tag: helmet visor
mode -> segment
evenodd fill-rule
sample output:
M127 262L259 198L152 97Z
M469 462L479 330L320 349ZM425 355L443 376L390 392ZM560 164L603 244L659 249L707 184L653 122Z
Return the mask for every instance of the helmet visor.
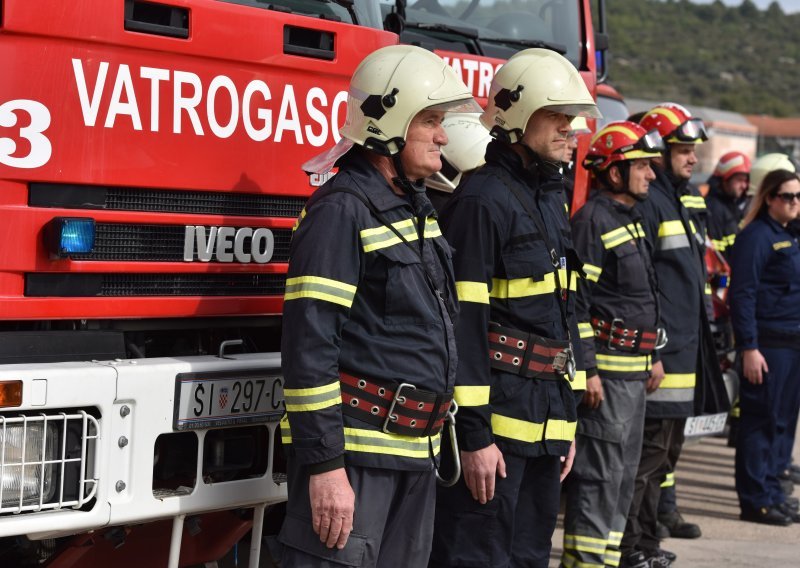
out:
M704 124L702 120L698 118L692 118L683 123L674 131L670 137L670 140L682 143L695 143L698 141L704 141L708 140L708 135Z
M657 129L653 129L648 132L634 145L632 149L637 149L652 153L659 153L665 151L666 148L662 138Z
M473 97L434 104L430 106L425 107L425 110L432 110L445 112L464 113L481 113L483 110Z

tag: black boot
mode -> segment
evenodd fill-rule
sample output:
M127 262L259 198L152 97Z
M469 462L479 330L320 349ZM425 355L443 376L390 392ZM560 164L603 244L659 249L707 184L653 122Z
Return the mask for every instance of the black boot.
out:
M702 534L700 528L697 524L686 522L678 510L674 510L663 514L658 514L658 521L669 529L670 536L675 538L692 539L699 538Z
M752 509L743 507L740 516L741 520L776 526L788 526L792 524L792 519L787 516L776 506L763 507Z

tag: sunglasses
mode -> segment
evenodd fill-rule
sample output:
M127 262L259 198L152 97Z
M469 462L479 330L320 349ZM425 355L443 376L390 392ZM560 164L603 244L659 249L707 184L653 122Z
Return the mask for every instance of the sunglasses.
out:
M775 196L779 198L784 202L788 204L795 200L800 201L800 192L795 193L789 192L785 192L783 193L779 193Z

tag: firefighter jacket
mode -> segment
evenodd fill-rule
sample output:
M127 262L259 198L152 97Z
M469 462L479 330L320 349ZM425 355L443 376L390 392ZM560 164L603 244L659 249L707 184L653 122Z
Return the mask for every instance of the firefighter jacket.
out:
M722 254L728 261L730 251L739 230L739 225L743 216L743 204L744 200L738 201L725 194L717 177L711 177L709 181L709 192L706 198L706 204L708 212L708 236L716 250Z
M610 338L603 341L596 340L592 320L606 322L619 322L619 326L629 330L656 329L659 325L656 278L639 212L631 206L627 206L616 201L603 192L595 192L591 198L572 218L572 235L576 251L583 262L584 277L578 281L577 318L588 378L598 373L604 379L619 379L642 380L648 378L653 356L657 356L658 350L648 354L625 352L610 346Z
M796 238L767 214L762 214L741 231L732 250L731 263L732 278L729 299L737 348L741 350L758 348L764 344L764 335L769 335L772 345L776 347L774 335L793 335L792 342L796 349L798 335L800 331L800 251Z
M312 465L315 472L343 464L403 470L429 470L432 466L431 454L438 457L441 434L424 437L396 435L342 413L340 371L358 377L411 384L418 388L439 393L452 392L457 361L453 326L456 304L450 249L442 236L432 206L423 192L408 198L395 194L383 177L357 149L348 155L338 174L319 189L308 202L299 219L293 237L285 297L282 339L282 363L287 414L282 424L284 444L290 444L289 454L301 465ZM354 190L409 241L404 243L390 228L377 219L364 202L343 190ZM418 251L423 251L424 266Z
M572 293L567 293L569 273L573 290L579 266L572 249L561 176L551 164L543 164L534 156L532 165L526 169L521 158L506 144L494 140L487 146L486 165L466 179L442 212L441 221L446 238L455 249L456 286L461 309L456 333L459 355L455 394L459 407L457 431L462 450L475 451L496 442L501 451L524 457L544 455L566 455L574 436L576 424L576 400L585 388L585 371L579 371L573 381L529 378L491 368L487 334L491 322L560 341L568 338L559 306L562 291L566 297L565 311L578 364L582 364ZM558 275L539 229L507 184L515 184L545 227L559 264Z
M709 332L701 311L705 309L706 273L705 263L706 205L698 190L687 182L667 175L664 170L654 165L656 178L650 185L648 199L636 205L642 216L642 224L653 251L653 262L658 278L662 326L667 331L668 343L659 353L665 369L665 377L657 391L647 395L647 418L680 418L694 415L694 394L697 377L698 346L702 338L700 334Z

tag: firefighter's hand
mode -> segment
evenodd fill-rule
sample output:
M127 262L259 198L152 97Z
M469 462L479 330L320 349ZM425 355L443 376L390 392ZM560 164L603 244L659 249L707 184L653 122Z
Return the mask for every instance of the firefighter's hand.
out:
M329 548L343 549L353 528L355 496L343 467L331 471L310 476L309 489L313 529L319 536L321 541Z
M743 351L743 372L748 381L752 384L759 385L763 383L763 373L769 372L767 364L765 359L758 349L749 349Z
M661 361L653 362L650 373L650 377L647 381L646 387L647 393L655 392L659 387L664 378L665 374L663 367L663 363Z
M561 466L560 482L563 482L567 475L568 475L572 468L576 451L576 443L573 439L568 454L566 457L563 456L560 458L562 463Z
M465 482L473 497L482 504L485 504L494 497L495 483L495 476L499 475L502 479L506 477L506 466L501 452L494 444L473 452L461 451L462 470Z
M588 408L597 409L604 400L604 393L602 383L599 375L594 375L588 378L586 384L586 389L582 401Z

